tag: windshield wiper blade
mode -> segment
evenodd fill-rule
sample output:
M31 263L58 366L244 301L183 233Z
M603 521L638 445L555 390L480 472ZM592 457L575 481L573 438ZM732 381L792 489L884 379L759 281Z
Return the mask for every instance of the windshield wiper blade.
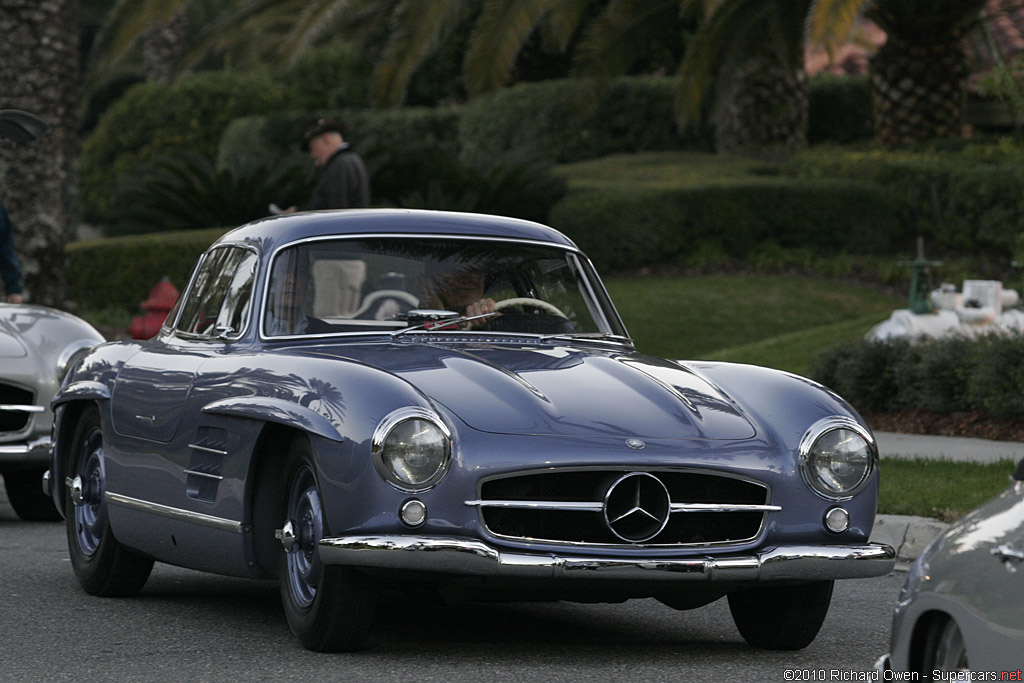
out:
M583 340L604 341L628 344L633 346L633 340L625 336L607 333L558 333L540 336L540 341L561 340Z
M460 316L435 320L430 320L407 327L391 333L392 339L396 339L410 332L417 331L457 331L462 324L476 320L485 319L501 315L498 311L493 311L473 316Z

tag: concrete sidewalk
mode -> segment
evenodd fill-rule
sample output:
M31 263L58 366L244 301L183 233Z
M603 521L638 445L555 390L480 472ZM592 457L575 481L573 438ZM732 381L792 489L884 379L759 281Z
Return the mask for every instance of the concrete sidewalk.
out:
M1010 460L1016 463L1024 456L1024 443L995 441L972 438L914 435L882 432L875 432L881 457L910 458L918 457L987 463ZM934 537L946 529L949 525L929 518L899 515L877 515L870 541L888 544L897 549L897 563L912 563Z

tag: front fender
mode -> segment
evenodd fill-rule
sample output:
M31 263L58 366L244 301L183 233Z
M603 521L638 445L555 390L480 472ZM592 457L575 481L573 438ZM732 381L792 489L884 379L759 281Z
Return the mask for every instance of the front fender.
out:
M70 402L83 400L92 401L108 401L111 397L109 388L101 382L88 380L70 382L57 391L51 402L51 407L55 409L59 406Z
M344 438L333 423L322 415L304 406L278 398L254 396L219 399L202 407L203 414L215 414L236 417L241 417L260 421L280 424L291 427L300 427L306 431L332 441L341 442Z

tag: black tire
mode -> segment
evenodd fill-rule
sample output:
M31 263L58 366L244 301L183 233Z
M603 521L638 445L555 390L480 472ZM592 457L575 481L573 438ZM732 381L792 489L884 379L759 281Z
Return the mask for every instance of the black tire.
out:
M42 489L42 476L47 468L21 469L3 472L3 476L6 492L11 505L19 518L25 521L42 522L49 522L60 521L61 517L52 498L44 493Z
M933 671L948 672L961 672L969 670L968 655L962 634L956 622L952 619L936 615L930 622L926 632L922 658L923 662L919 672L924 676L923 680L931 680L930 676Z
M729 606L736 626L747 643L758 648L776 650L795 650L804 648L815 639L828 612L833 588L833 581L823 581L809 584L758 588L730 593L728 597Z
M153 566L153 560L142 556L122 546L113 535L107 516L107 504L103 496L106 489L103 459L103 440L98 409L94 405L83 410L75 427L68 470L70 478L80 477L84 483L83 499L76 506L69 486L65 488L66 531L71 562L75 574L83 589L93 595L105 597L121 597L135 594L145 585Z
M282 544L279 552L278 573L283 607L291 631L305 648L320 652L336 652L358 650L364 645L370 629L377 602L377 589L369 579L352 568L321 564L317 549L320 538L327 535L314 463L307 438L300 437L293 440L289 448L285 469L282 515L282 527L289 521L295 531L295 543L289 553Z

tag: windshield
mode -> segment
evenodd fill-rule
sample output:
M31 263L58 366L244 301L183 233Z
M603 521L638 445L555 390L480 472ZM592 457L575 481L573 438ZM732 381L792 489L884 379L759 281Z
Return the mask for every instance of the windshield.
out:
M484 320L442 328L448 330L542 334L604 334L625 336L625 332L592 271L571 251L549 246L485 240L392 237L309 241L281 250L275 255L264 300L263 333L267 337L367 332L396 332L410 326L420 327L426 312L444 319L446 311L459 316L473 315L475 302L492 300L496 310Z

